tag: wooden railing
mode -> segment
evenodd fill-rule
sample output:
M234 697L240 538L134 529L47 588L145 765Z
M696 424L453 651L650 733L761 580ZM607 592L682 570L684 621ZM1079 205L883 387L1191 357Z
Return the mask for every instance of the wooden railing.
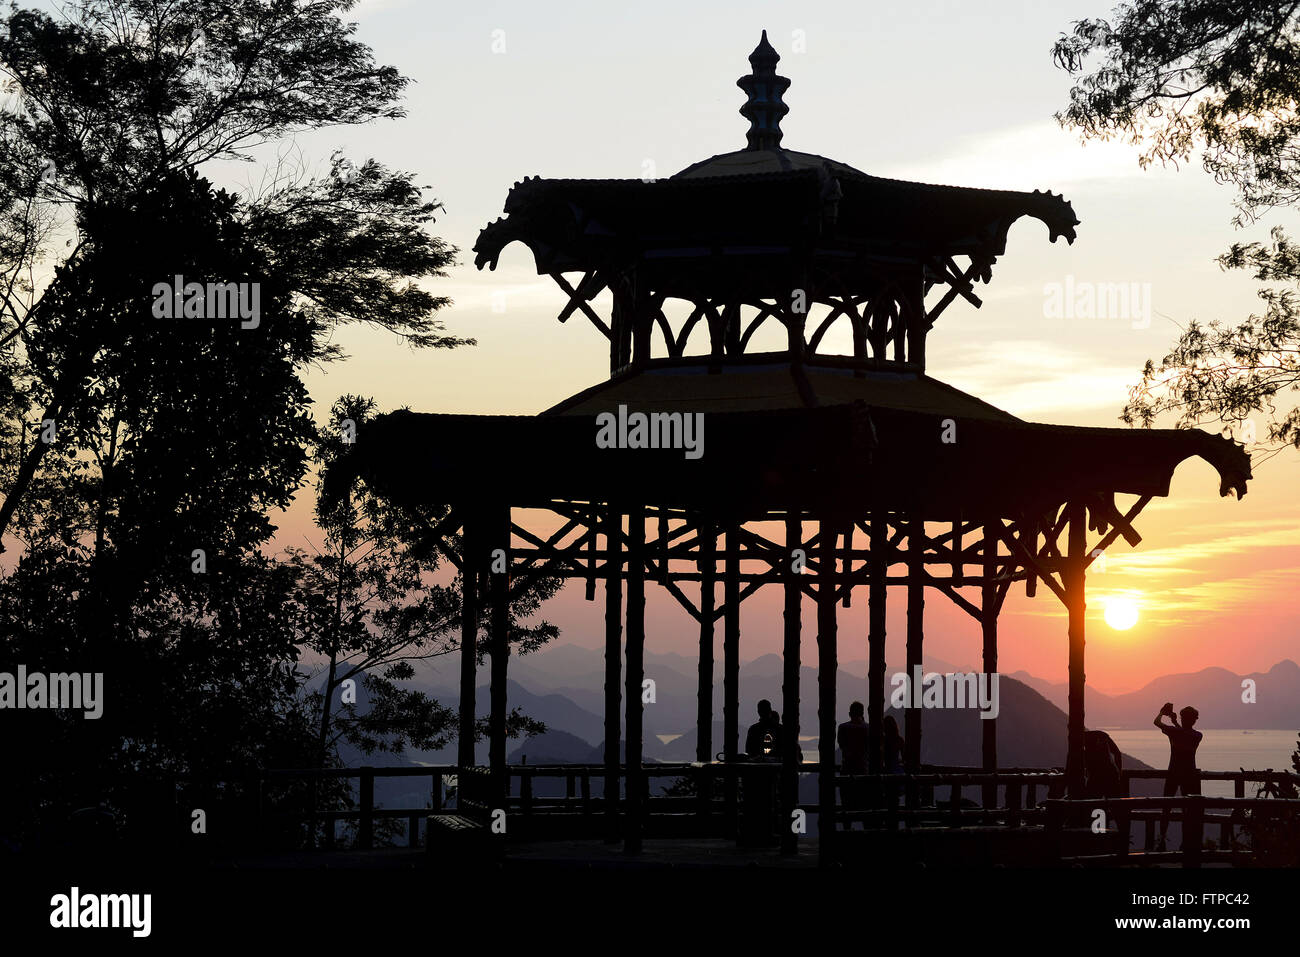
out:
M1280 771L1209 771L1200 773L1201 781L1233 781L1234 798L1130 797L1063 800L1063 769L1017 768L988 772L979 769L934 766L912 775L836 775L836 827L847 827L858 821L872 828L996 826L1009 828L1044 827L1052 856L1127 858L1135 828L1144 827L1142 851L1154 856L1156 826L1167 808L1171 820L1186 826L1189 838L1174 857L1194 865L1204 859L1202 846L1205 830L1219 828L1218 845L1206 854L1232 859L1235 835L1253 814L1293 814L1300 800L1245 797L1248 784L1274 788L1300 785L1300 776ZM421 819L446 808L454 787L457 811L490 815L485 769L468 769L464 776L455 765L425 767L276 770L263 773L257 783L259 821L277 816L307 822L313 844L334 847L337 821L356 821L356 846L365 850L374 846L376 820L405 818L407 845L419 846ZM719 781L769 779L774 788L781 769L779 763L658 763L643 767L643 807L646 818L692 818L696 833L735 834L738 808L727 803ZM606 770L603 764L575 765L513 765L508 768L509 793L502 803L510 819L537 822L565 817L587 834L622 811L622 795L616 796L612 814L603 793ZM275 781L357 780L356 807L347 809L275 808L264 796ZM1099 807L1106 812L1114 846L1097 855L1073 855L1063 848L1060 837ZM382 808L374 803L375 778L428 778L430 785L427 807ZM1130 793L1133 780L1164 779L1163 770L1124 771L1123 790ZM690 781L685 794L653 793L664 778ZM799 774L818 774L817 763L804 763ZM799 804L806 813L817 814L818 804ZM626 784L625 769L619 768L619 781ZM845 805L845 793L859 797Z
M1059 769L1013 769L986 771L965 768L935 767L918 774L837 775L835 779L840 802L836 814L836 822L847 825L859 821L871 826L889 828L940 825L959 827L969 824L997 824L1012 828L1041 823L1043 811L1038 798L1060 797L1064 788L1064 772ZM964 800L967 789L975 789L981 802L968 808ZM860 795L860 807L846 806L845 795ZM936 788L949 790L943 798L936 799Z
M455 765L414 768L281 769L266 772L258 781L258 818L264 820L275 817L307 821L312 843L333 848L337 821L357 822L356 846L367 849L373 846L375 820L390 818L407 820L407 845L418 846L420 819L445 808L454 787L456 808L486 815L490 810L479 795L469 796L468 777L460 778ZM988 773L962 768L935 767L920 775L837 776L837 783L877 779L882 788L912 788L919 797L919 807L895 808L891 819L911 824L934 823L939 812L949 825L990 820L990 814L1012 827L1037 821L1041 814L1037 797L1057 792L1064 778L1059 770L1017 769ZM735 828L737 808L726 801L726 781L768 779L774 788L782 767L778 763L659 763L643 767L643 806L647 816L693 817L697 823L696 833L728 834ZM604 785L606 770L603 764L575 765L513 765L508 768L509 794L503 804L508 814L528 819L562 815L584 818L590 827L609 807L603 794L594 793ZM275 807L264 796L275 781L347 779L357 780L356 808ZM422 777L430 779L429 805L421 808L377 808L374 797L375 778ZM961 806L966 788L996 787L1005 796L1002 808L986 811ZM878 821L883 827L892 814L883 807L872 810L837 809L837 821ZM662 793L664 779L687 780L689 794L671 795ZM936 811L935 789L947 788L951 794L940 812ZM804 763L799 774L818 774L817 763ZM809 815L819 812L818 804L798 804ZM620 794L613 809L620 812L623 798ZM620 782L626 784L625 769L619 768ZM544 785L563 781L563 789Z
M275 769L264 772L257 780L259 830L265 833L265 824L270 817L282 817L306 821L309 829L308 843L314 846L320 830L324 848L331 849L336 845L336 822L356 820L357 824L356 846L367 850L374 846L374 826L377 819L407 819L407 846L418 847L421 818L443 808L446 794L445 778L456 776L457 768L452 766L363 768L322 769ZM356 809L282 808L268 806L267 787L277 781L316 781L351 779L358 780ZM430 779L429 806L422 808L381 808L375 806L374 783L376 778L426 777Z
M1261 850L1258 846L1244 846L1235 840L1236 830L1257 827L1265 821L1283 821L1292 826L1300 821L1300 798L1228 798L1194 795L1185 797L1144 797L1054 800L1046 801L1046 830L1050 860L1107 864L1150 863L1173 862L1195 868L1208 861L1238 863L1258 856ZM1157 851L1154 837L1155 827L1166 818L1181 825L1181 843L1178 851ZM1098 839L1068 851L1064 845L1065 834L1073 826L1077 832L1089 828L1098 810L1104 814L1101 830L1095 832ZM1137 822L1146 825L1144 847L1137 855L1132 851L1132 828ZM1219 837L1216 845L1206 848L1207 831L1218 825Z

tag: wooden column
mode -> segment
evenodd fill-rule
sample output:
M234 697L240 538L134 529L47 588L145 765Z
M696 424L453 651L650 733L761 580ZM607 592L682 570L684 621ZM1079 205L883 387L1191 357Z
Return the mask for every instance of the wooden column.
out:
M1083 751L1085 728L1084 702L1085 682L1084 660L1085 642L1085 589L1087 552L1086 545L1086 507L1082 504L1069 502L1067 555L1062 576L1068 613L1069 658L1068 663L1068 746L1066 770L1067 795L1077 798L1082 790L1084 771Z
M741 330L742 320L739 302L731 301L724 305L722 313L724 328L724 340L727 355L740 355Z
M697 562L701 579L699 645L698 654L697 737L696 760L703 763L711 762L714 758L712 735L713 706L715 589L716 565L716 533L710 516L706 514L700 518L698 536L700 541ZM711 777L700 776L702 787L711 781Z
M628 281L622 280L611 284L612 297L610 355L611 375L629 365L633 356L633 330L635 311L632 290Z
M479 553L476 540L477 528L473 512L467 512L462 533L462 602L459 723L457 755L457 764L461 769L475 766L475 713L478 621L478 601Z
M925 343L928 330L924 301L924 267L917 266L916 275L907 278L903 283L904 292L901 298L900 307L906 328L907 346L906 360L918 364L923 370L925 365Z
M786 303L781 303L780 317L783 321L787 331L788 352L792 360L796 362L802 362L805 356L806 349L805 338L806 313L796 313ZM807 291L806 283L803 288Z
M634 268L629 277L629 301L631 305L631 361L633 366L644 366L651 358L654 322L651 312L651 299L648 290L640 280Z
M607 841L616 841L619 836L619 822L621 713L622 643L622 568L621 513L611 504L605 512L603 522L606 539L605 592L605 626L604 785L605 835Z
M644 669L644 608L645 604L644 575L645 512L644 505L637 504L628 509L626 676L626 753L625 757L626 779L624 850L630 854L640 853L641 845L644 781L642 765L643 741L642 685Z
M781 853L794 854L797 850L797 837L791 826L792 814L798 803L798 763L800 719L800 649L801 627L801 573L793 569L794 551L803 543L799 512L791 511L787 516L785 525L787 566L785 570L783 619L784 626L782 709L785 737L782 755L781 808Z
M886 608L887 594L885 553L887 549L888 527L887 512L877 509L871 513L869 564L868 704L869 770L874 774L882 772L882 724L884 712L886 671Z
M509 784L506 761L507 669L510 650L509 635L510 506L494 508L492 517L491 536L485 543L489 545L488 566L491 608L491 670L489 730L489 764L494 798L503 802L499 807L505 807ZM503 558L495 552L498 548L504 552L504 571L494 571L493 566Z
M997 672L998 662L997 635L997 622L998 616L996 583L998 544L991 524L997 521L997 516L988 516L983 527L981 594L981 622L983 647L982 668L985 674L991 676ZM998 766L996 718L981 718L982 746L982 766L985 771L996 771ZM997 805L997 786L986 786L982 803L986 809Z
M917 669L922 666L924 630L924 551L925 543L924 522L920 512L913 512L908 515L906 668L910 681L917 673ZM906 770L913 775L919 771L920 765L922 722L922 708L908 707L905 713L905 748L904 761ZM915 804L916 795L909 793L909 803ZM921 689L913 688L913 695L919 695Z
M835 591L834 548L838 530L835 524L823 519L819 524L820 538L818 570L817 608L819 755L819 854L822 864L834 859L835 823L835 782L837 642L837 603Z
M724 638L723 642L724 670L724 757L727 762L734 762L739 752L739 656L740 618L739 543L736 525L729 525L726 534L724 576ZM737 819L737 778L728 773L725 786L726 805L729 824L733 825Z

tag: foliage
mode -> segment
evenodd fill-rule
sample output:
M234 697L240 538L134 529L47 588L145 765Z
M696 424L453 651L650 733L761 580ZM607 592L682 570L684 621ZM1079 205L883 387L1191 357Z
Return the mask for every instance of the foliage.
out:
M1300 194L1300 4L1275 0L1245 4L1222 0L1136 0L1117 6L1113 18L1079 20L1053 47L1054 60L1075 78L1068 107L1056 116L1059 122L1093 139L1121 138L1141 148L1140 164L1183 164L1195 156L1218 181L1235 188L1238 227L1272 210L1294 206ZM1262 283L1263 312L1236 323L1190 321L1169 353L1159 362L1148 360L1120 418L1149 427L1162 413L1174 413L1181 428L1217 419L1251 445L1300 448L1300 409L1278 406L1300 387L1300 321L1294 295L1300 280L1300 257L1280 229L1274 229L1271 243L1234 244L1218 261L1224 269L1248 269ZM1266 435L1253 435L1252 413L1265 413Z
M104 804L133 830L175 826L178 777L185 793L245 800L253 769L319 765L319 712L303 694L303 641L320 638L319 566L263 558L276 510L287 506L303 483L317 436L302 375L309 365L341 357L332 335L341 324L367 322L420 347L454 347L471 341L445 334L437 315L449 302L420 285L443 275L457 250L428 233L439 206L408 173L335 155L319 176L276 165L256 191L238 194L214 188L207 176L214 161L254 163L258 148L312 130L400 117L405 78L375 60L343 19L352 0L81 0L54 16L12 6L0 18L0 458L0 551L10 549L0 573L0 671L104 672L105 715L97 721L59 710L8 712L17 784L0 796L0 834L24 848L46 847L77 808ZM429 743L443 712L403 688L402 661L372 675L377 711L356 718L356 735L378 747ZM258 321L156 317L157 283L188 282L236 282L259 291ZM415 567L398 564L386 582L385 609L369 617L389 639L412 634L419 609L403 609ZM412 524L386 529L392 548ZM314 799L346 799L328 788ZM52 422L55 441L37 438Z

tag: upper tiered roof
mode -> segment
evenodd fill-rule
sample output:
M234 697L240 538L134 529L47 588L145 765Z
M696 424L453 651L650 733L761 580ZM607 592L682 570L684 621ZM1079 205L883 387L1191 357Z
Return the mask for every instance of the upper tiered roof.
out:
M539 273L607 267L643 259L669 258L679 267L683 260L744 256L784 256L805 252L917 258L969 255L988 262L1004 252L1008 227L1025 215L1047 224L1051 241L1063 236L1072 243L1078 221L1070 204L1059 195L929 184L871 176L841 161L781 147L780 119L790 110L781 98L790 81L774 73L779 57L764 36L750 58L753 72L737 81L748 97L740 111L751 123L745 148L704 159L666 179L524 179L513 186L503 208L508 216L484 227L475 246L476 265L494 267L504 246L517 239L532 249Z
M979 306L974 284L988 281L1012 223L1026 215L1043 221L1051 238L1073 241L1078 220L1069 203L1057 195L928 184L874 177L837 160L783 148L786 80L775 73L778 56L764 36L738 84L748 97L740 111L750 122L745 148L707 158L664 180L527 178L510 189L503 218L483 228L475 247L477 265L495 267L503 247L516 240L530 247L539 273L550 274L568 297L559 320L582 314L610 340L610 377L532 417L393 413L373 423L335 481L359 475L407 502L505 501L532 506L556 500L650 502L745 519L787 508L815 514L890 508L946 522L961 514L1031 515L1067 500L1088 501L1102 522L1112 521L1117 492L1146 497L1167 495L1174 468L1188 457L1201 457L1218 471L1220 494L1245 494L1250 458L1234 441L1202 431L1070 427L1027 422L925 374L925 339L939 314L959 297ZM708 453L694 461L675 449L602 449L594 441L597 415L630 409L653 415L708 414ZM756 330L778 326L784 351L750 350ZM826 352L826 343L847 323L851 352ZM668 299L686 300L690 315L672 321L663 306ZM600 316L597 297L607 290L613 306Z

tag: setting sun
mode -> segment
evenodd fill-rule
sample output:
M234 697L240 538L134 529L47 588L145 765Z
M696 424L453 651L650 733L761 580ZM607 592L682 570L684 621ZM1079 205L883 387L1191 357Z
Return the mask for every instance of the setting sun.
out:
M1127 630L1135 625L1139 617L1139 608L1138 603L1134 598L1125 596L1113 596L1106 600L1104 619L1109 626L1116 630Z

